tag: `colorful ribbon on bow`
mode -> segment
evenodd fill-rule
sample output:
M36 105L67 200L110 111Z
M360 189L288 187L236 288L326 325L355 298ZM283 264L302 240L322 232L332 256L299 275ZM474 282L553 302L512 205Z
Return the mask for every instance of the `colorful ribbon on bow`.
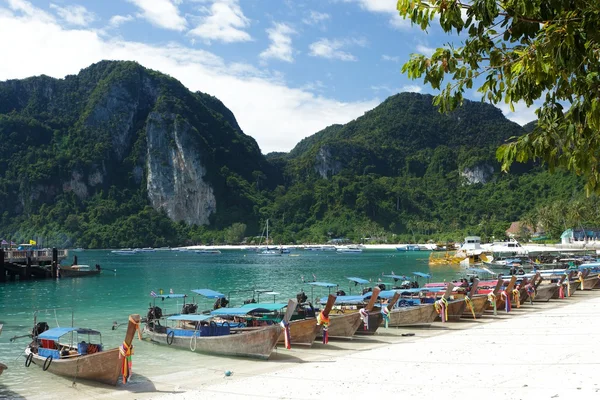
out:
M578 274L578 279L581 285L580 289L583 290L584 290L584 280L583 275L580 270L580 272Z
M514 301L515 300L517 308L520 308L520 292L518 289L514 289L512 292L513 296Z
M388 324L390 319L389 316L390 312L388 308L384 305L381 309L381 313L382 313L385 325L385 328L388 328Z
M290 331L289 322L281 320L280 324L284 331L284 341L286 349L291 349L291 336Z
M369 328L369 314L367 310L363 308L362 308L359 310L360 318L363 322L363 328L364 330L368 330Z
M327 345L328 341L328 327L330 323L330 318L329 316L325 316L323 312L321 311L317 317L317 325L322 325L323 327L323 339L322 343Z
M448 312L447 307L448 303L446 299L447 298L442 297L442 298L434 303L435 308L437 313L440 317L442 321L443 322L447 322L448 318Z
M133 345L128 346L124 341L119 348L119 358L121 361L121 369L124 385L128 381L131 376L132 366Z
M507 313L511 311L511 301L510 296L505 290L501 292L501 297L505 302L505 310Z
M475 320L476 320L476 316L475 314L474 307L471 300L468 295L466 296L465 297L465 302L467 306L470 310L474 319Z
M559 299L563 299L565 298L563 284L561 283L556 284L559 286Z
M527 286L526 284L526 290L529 296L530 302L532 304L535 297L535 289L533 285L532 284L528 284Z
M488 300L492 306L494 315L497 315L497 311L496 296L494 293L489 293L488 296Z

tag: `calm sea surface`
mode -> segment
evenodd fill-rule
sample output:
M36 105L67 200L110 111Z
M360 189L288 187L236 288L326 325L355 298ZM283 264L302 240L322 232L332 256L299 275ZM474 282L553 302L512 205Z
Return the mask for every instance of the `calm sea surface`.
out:
M48 389L52 375L45 374L37 367L25 368L22 353L28 342L26 338L9 343L11 337L28 333L32 328L34 310L50 308L72 308L75 326L86 327L102 331L105 347L117 347L123 339L125 328L110 330L114 320L125 324L129 314L138 313L144 316L151 301L150 291L182 293L192 296L191 289L208 288L225 293L231 300L230 306L236 306L252 296L251 292L234 292L240 290L267 289L282 293L274 298L278 302L285 302L303 289L310 298L327 295L327 289L317 288L311 294L311 286L302 282L302 277L311 282L314 274L317 280L335 283L348 294L357 292L360 288L350 284L346 277L351 276L390 282L390 278L381 278L382 273L411 274L415 271L432 273L434 281L448 280L462 276L459 267L429 267L427 263L429 252L401 252L385 250L367 250L359 254L340 254L333 252L313 252L298 250L280 257L263 256L238 250L223 251L220 255L208 255L171 251L161 251L125 256L112 254L106 250L77 252L80 264L101 264L103 271L99 276L9 283L0 284L0 322L5 326L0 338L0 360L10 367L0 378L0 397L29 396ZM136 346L136 360L149 368L160 365L173 358L174 350L143 342ZM41 312L38 321L46 321L51 326L71 326L71 310ZM157 303L165 312L175 312L182 306L175 299ZM194 300L204 309L211 308L212 302L196 296ZM273 301L273 296L262 296L261 301ZM57 385L65 385L66 380L58 379ZM143 351L147 345L152 351Z

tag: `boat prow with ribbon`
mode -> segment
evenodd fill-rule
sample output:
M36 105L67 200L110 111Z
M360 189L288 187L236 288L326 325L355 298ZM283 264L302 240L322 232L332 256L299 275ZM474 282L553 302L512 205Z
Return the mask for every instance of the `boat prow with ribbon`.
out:
M3 372L8 368L5 364L1 363L0 364L0 374L1 376ZM2 332L3 324L0 324L0 333Z
M25 366L28 367L33 364L39 367L44 371L76 380L83 379L111 385L116 385L121 375L124 383L128 380L131 374L131 356L133 352L132 342L135 332L139 331L140 315L129 315L129 322L124 341L120 348L104 349L102 344L100 332L88 328L70 327L63 327L49 328L47 322L37 322L37 311L34 317L34 327L32 333L32 341L25 350Z

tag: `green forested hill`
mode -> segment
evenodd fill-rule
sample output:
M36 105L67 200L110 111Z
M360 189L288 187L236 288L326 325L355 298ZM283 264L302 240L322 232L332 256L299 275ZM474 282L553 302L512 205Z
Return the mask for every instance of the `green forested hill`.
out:
M344 125L333 125L301 141L290 153L273 153L264 158L254 140L244 134L231 111L215 97L199 92L193 93L171 77L130 62L102 62L59 80L43 76L0 83L0 237L28 240L34 236L44 238L52 245L92 247L157 246L196 243L238 243L246 236L258 236L267 217L276 243L321 242L333 237L398 241L424 240L428 238L460 240L466 233L501 236L511 221L537 216L540 212L560 216L571 200L581 198L581 182L574 176L562 174L551 175L538 165L514 167L510 174L500 174L494 150L507 138L524 133L520 126L507 120L498 109L486 104L466 101L464 107L449 115L440 114L431 104L432 96L409 93L395 95L361 117ZM555 231L563 225L553 219Z

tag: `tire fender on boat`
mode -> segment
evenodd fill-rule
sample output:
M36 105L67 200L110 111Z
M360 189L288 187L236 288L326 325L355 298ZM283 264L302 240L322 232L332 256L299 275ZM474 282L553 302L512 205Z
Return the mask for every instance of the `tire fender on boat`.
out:
M27 357L26 356L25 365L27 367L29 367L32 361L33 357L33 353L29 353Z
M43 366L43 371L47 371L51 364L53 359L53 357L51 355L46 358L46 359Z
M171 331L167 334L166 341L168 345L171 345L173 342L175 333L173 332L175 331Z

